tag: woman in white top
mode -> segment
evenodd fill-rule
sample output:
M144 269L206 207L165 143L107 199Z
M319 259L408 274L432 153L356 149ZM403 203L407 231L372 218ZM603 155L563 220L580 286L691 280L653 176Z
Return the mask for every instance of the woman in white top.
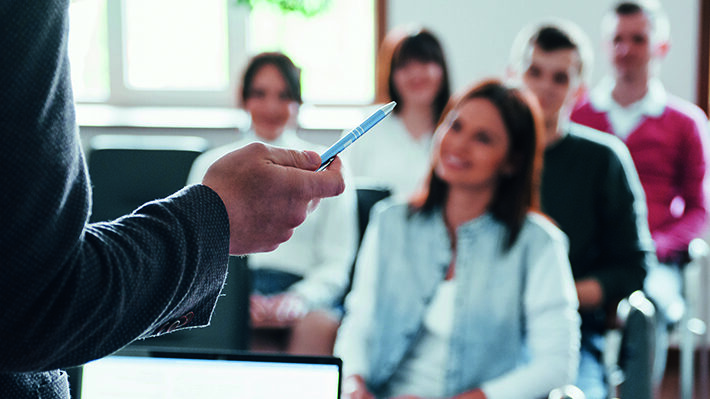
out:
M343 195L322 200L301 226L294 230L293 236L273 252L249 255L248 262L252 274L251 323L255 330L252 336L252 349L265 349L304 354L332 354L332 345L339 321L339 314L329 311L338 305L348 283L350 269L355 255L357 239L356 199L353 187L347 187ZM237 141L209 151L199 157L193 165L188 183L199 182L212 162L231 151L255 141L292 149L321 151L321 147L298 138L294 127L301 98L300 71L287 56L280 53L261 53L251 60L244 73L240 102L250 116L251 126Z
M381 103L396 101L397 105L391 115L376 126L343 155L352 169L354 177L359 181L366 180L390 188L396 197L410 197L428 169L431 141L434 129L450 96L450 87L447 66L442 47L436 37L429 31L422 29L411 30L395 29L388 33L381 45L377 60L376 83L376 102Z

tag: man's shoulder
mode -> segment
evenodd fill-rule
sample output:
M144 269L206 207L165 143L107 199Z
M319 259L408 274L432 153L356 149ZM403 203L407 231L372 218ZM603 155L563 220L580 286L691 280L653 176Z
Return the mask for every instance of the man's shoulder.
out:
M664 114L672 117L675 119L687 119L696 124L707 124L708 120L706 115L701 108L691 102L669 93L666 108Z
M555 239L562 240L564 236L564 234L553 220L546 214L534 211L529 211L527 214L523 225L525 229L533 230L537 234L541 233L544 235Z
M586 97L576 104L573 109L573 114L586 113L603 113L603 111L595 107L589 97L590 96L586 96Z
M602 153L613 153L617 155L620 153L627 153L626 145L618 138L612 134L606 133L590 127L576 123L570 123L568 135L570 139L574 141L577 146L583 147L587 150Z
M587 99L577 104L571 114L570 119L572 122L592 127L596 129L600 129L605 130L609 128L606 111L599 109L587 98Z

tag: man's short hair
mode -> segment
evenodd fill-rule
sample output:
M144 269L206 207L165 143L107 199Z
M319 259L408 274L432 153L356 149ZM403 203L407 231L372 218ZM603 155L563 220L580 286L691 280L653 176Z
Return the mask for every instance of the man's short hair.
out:
M585 33L574 23L564 20L554 20L530 25L519 32L514 41L510 55L511 66L520 74L524 73L524 69L532 54L533 49L537 46L542 50L547 52L559 50L574 50L578 54L579 68L579 74L583 82L587 82L591 72L593 58L590 41Z
M649 20L651 27L650 38L653 43L664 42L668 41L670 37L670 23L667 15L658 0L624 0L616 2L603 18L602 25L602 31L606 36L612 32L616 17L632 15L639 13L645 14Z

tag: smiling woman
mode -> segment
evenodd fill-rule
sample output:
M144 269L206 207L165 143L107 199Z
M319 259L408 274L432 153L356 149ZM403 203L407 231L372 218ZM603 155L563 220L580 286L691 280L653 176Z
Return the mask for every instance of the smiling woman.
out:
M445 121L437 126L430 171L420 196L409 203L397 200L378 203L373 211L358 254L352 293L347 296L345 317L337 336L335 354L342 358L346 377L344 384L344 398L400 397L491 398L540 398L558 386L571 383L576 374L579 340L579 317L576 311L577 300L562 233L536 212L542 152L538 111L528 94L495 81L484 81L455 96L444 111Z

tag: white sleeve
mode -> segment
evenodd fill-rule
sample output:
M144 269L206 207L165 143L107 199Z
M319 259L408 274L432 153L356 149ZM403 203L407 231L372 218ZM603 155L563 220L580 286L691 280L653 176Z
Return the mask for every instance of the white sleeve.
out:
M379 238L378 219L375 215L368 225L358 256L352 290L346 298L345 307L345 316L338 332L333 353L343 360L343 376L345 377L355 374L362 375L367 381L368 373L367 360L370 336L372 328L376 299L375 291L377 276L377 257Z
M575 382L579 360L580 340L580 319L578 313L578 300L565 246L559 241L550 241L539 253L538 259L531 259L532 264L528 271L524 297L527 345L529 356L529 362L496 379L487 382L481 387L488 399L512 399L524 397L546 397L551 389Z
M354 187L346 177L346 189L340 196L323 199L316 210L320 223L317 237L315 237L313 267L309 269L302 280L292 286L289 291L297 294L303 297L311 308L328 307L332 306L343 294L348 282L350 272L357 249L358 224L357 217L357 200ZM308 215L312 217L317 215Z

